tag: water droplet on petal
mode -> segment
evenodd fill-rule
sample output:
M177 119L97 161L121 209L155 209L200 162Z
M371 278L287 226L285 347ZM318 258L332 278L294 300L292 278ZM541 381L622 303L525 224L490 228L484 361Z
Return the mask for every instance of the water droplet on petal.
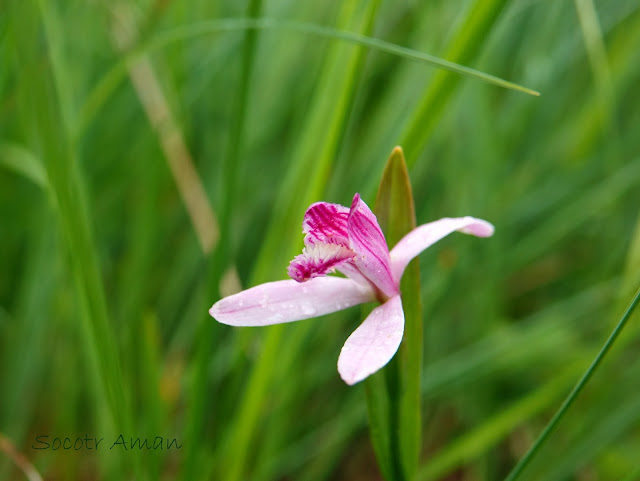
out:
M313 316L317 311L315 307L309 304L302 304L301 308L302 312L304 315Z
M268 299L266 295L265 295L261 297L259 301L259 306L262 308L266 308L268 304Z

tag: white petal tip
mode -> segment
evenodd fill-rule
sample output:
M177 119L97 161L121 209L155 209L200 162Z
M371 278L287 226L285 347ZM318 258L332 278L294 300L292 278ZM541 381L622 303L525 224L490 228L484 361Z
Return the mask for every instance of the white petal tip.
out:
M349 385L356 384L384 367L393 357L397 351L402 340L404 328L404 314L402 308L402 304L399 294L389 299L384 303L374 309L365 320L349 337L341 350L337 365L338 371L342 379Z
M361 379L353 378L354 379L343 377L341 376L343 381L347 384L347 385L352 386L357 383L363 380L365 378Z
M481 219L471 217L469 218L470 224L459 230L459 231L463 233L473 235L479 237L489 237L493 235L495 230L494 226L490 223Z
M210 316L215 320L220 323L227 324L221 319L224 317L218 305L218 303L216 303L208 311Z
M373 373L361 372L356 371L358 370L353 370L353 367L349 368L348 366L342 366L339 359L338 366L338 372L341 378L347 385L351 386L362 381ZM345 350L343 347L342 354Z
M225 299L222 299L214 304L209 310L209 314L213 319L219 323L231 326L238 326L242 325L235 322L234 321L235 318L227 312L222 304Z

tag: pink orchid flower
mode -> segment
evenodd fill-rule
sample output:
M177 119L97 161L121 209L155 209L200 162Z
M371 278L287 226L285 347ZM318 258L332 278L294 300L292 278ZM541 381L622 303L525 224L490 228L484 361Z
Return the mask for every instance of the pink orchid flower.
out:
M482 237L492 236L494 228L490 223L473 217L445 218L417 227L400 240L390 252L376 217L357 193L350 208L337 204L322 202L312 204L306 211L302 225L305 236L303 253L291 261L288 272L292 279L265 283L222 299L213 305L208 313L219 322L235 326L262 326L296 321L327 314L359 304L377 300L381 303L348 338L341 351L338 361L338 370L343 380L350 385L361 381L387 364L399 348L404 333L404 316L399 285L404 271L409 262L421 252L442 238L455 231ZM336 270L346 277L322 277Z

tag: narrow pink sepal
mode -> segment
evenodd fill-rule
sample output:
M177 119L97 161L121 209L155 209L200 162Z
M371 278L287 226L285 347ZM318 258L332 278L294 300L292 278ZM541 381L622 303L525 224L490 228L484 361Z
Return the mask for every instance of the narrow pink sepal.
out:
M383 304L375 308L358 328L352 333L343 346L338 361L338 370L341 377L347 384L352 385L364 379L380 369L390 361L397 351L402 340L404 328L404 315L400 296L396 295L390 298Z
M209 311L210 315L221 323L236 326L262 326L290 322L323 315L376 299L373 290L350 279L334 277L318 277L301 284L291 279L262 284L222 299L213 305Z
M454 231L458 231L480 237L488 237L492 235L494 231L493 225L486 221L471 217L464 217L460 218L445 218L419 226L403 237L390 252L391 264L394 279L399 282L406 267L411 260L427 248Z
M305 237L304 241L307 246L317 243L330 243L339 244L346 247L349 247L347 224L349 209L343 205L324 202L318 202L311 205L305 213L303 220L302 226Z
M375 216L357 193L353 200L348 220L348 229L350 244L356 255L354 262L360 271L387 296L390 297L398 293L398 288L392 276L388 247L384 236Z

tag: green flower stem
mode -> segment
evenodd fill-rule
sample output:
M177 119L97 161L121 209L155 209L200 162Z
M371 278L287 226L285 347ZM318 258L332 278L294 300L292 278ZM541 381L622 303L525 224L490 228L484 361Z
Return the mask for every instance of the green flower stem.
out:
M582 390L593 375L600 364L627 323L636 307L640 301L640 290L639 288L634 297L622 317L609 337L592 363L579 381L535 442L529 450L517 464L504 481L512 481L516 480L557 426L559 422L574 402Z

